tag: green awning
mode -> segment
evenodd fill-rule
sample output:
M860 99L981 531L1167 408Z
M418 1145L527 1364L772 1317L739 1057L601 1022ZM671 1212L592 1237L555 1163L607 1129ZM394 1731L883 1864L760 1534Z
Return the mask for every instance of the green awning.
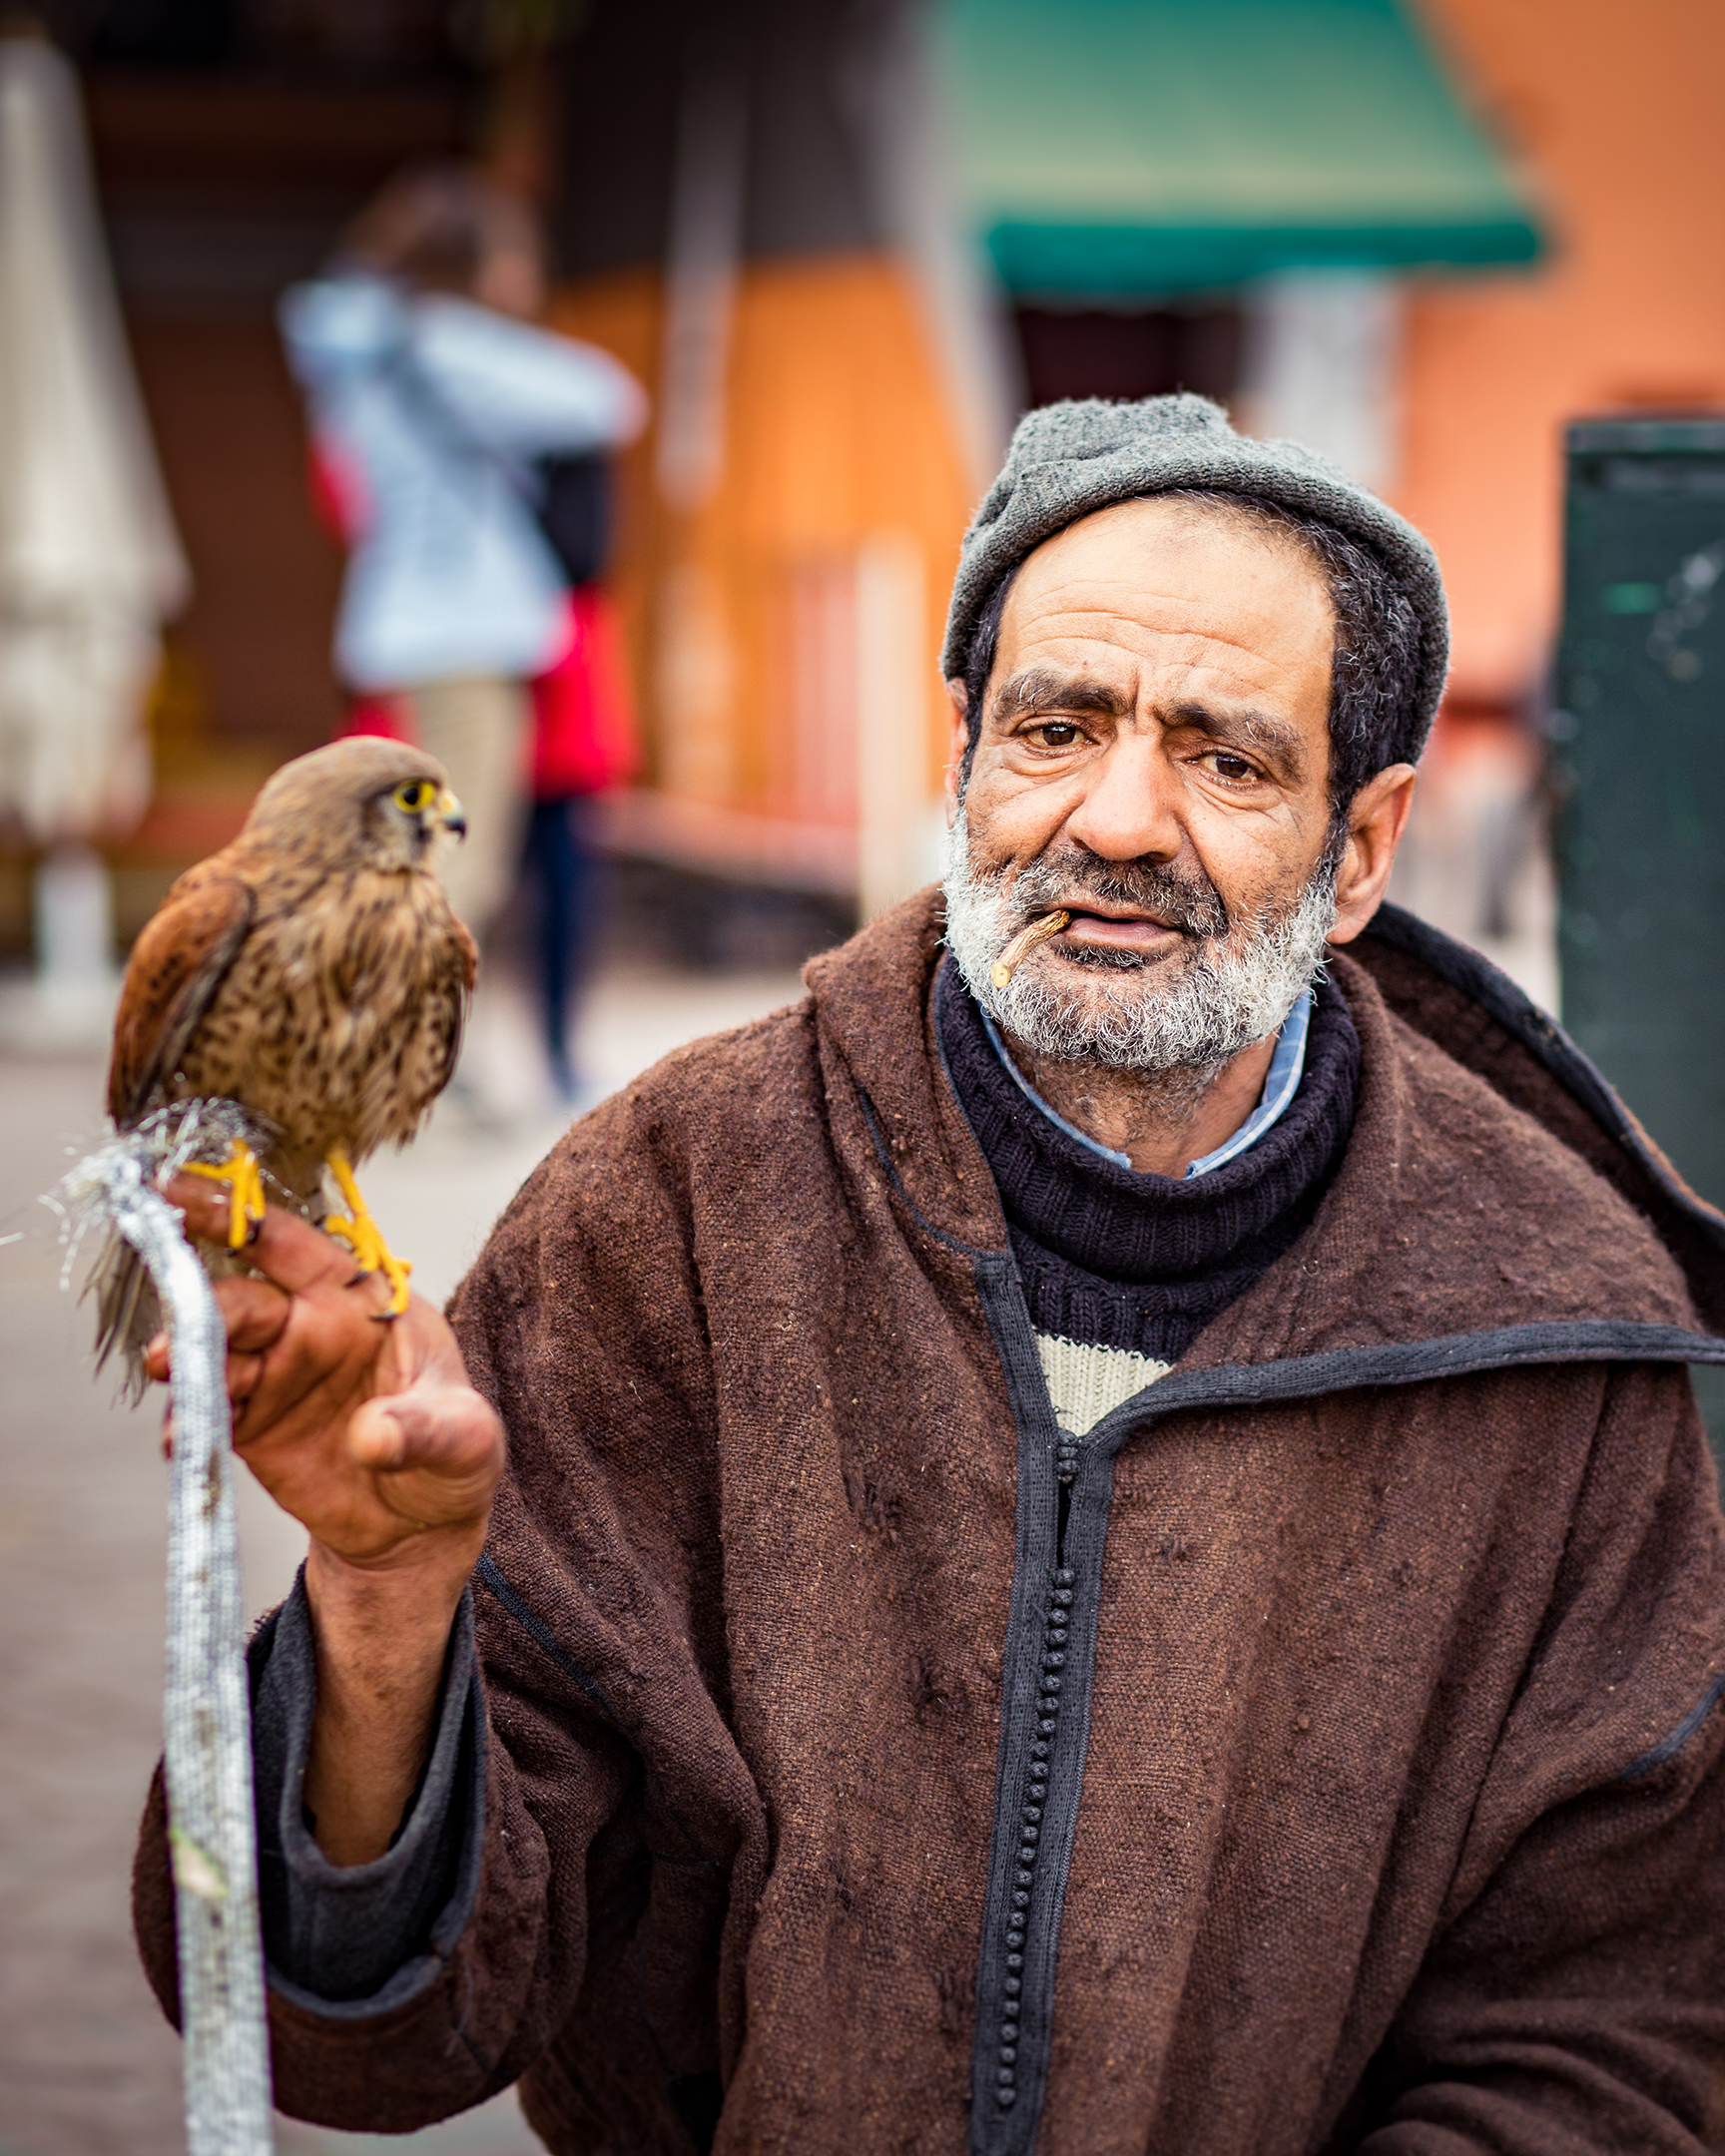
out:
M1397 0L942 0L939 16L943 68L954 113L960 185L1006 286L1021 293L1112 298L1228 285L1287 268L1522 264L1539 253L1539 235L1498 157Z

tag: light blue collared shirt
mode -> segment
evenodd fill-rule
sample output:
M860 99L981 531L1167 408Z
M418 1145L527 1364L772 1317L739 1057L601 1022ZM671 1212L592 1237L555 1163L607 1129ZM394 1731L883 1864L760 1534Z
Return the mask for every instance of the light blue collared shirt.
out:
M1304 992L1281 1027L1259 1103L1244 1123L1220 1146L1188 1167L1186 1181L1226 1165L1254 1145L1282 1116L1294 1098L1302 1078L1313 1000L1312 989ZM978 1006L989 1039L1003 1066L1031 1103L1064 1133L1102 1158L1131 1170L1130 1156L1102 1145L1061 1117L1029 1084L1009 1054L989 1013Z

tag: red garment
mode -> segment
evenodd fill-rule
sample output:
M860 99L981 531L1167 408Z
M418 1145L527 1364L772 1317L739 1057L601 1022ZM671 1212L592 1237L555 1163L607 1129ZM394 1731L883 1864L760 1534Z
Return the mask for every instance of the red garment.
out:
M321 527L345 547L350 547L369 517L363 478L357 462L330 440L311 438L307 446L307 490L312 513Z
M352 692L349 697L346 709L335 730L336 740L356 736L374 736L413 744L415 740L410 711L404 697L398 694Z
M557 800L626 784L636 775L640 761L635 708L617 612L608 594L598 585L587 585L568 594L568 639L558 663L530 684L534 710L532 785L535 801Z

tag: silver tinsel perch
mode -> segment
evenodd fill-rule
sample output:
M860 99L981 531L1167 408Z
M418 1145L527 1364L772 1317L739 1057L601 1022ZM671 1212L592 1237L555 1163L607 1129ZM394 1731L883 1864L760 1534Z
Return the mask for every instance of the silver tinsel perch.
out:
M160 1294L172 1338L174 1450L169 1511L165 1763L177 1912L189 2156L268 2156L274 2145L258 1891L245 1625L234 1496L225 1329L204 1268L183 1235L181 1215L155 1186L190 1160L224 1160L234 1139L254 1135L232 1103L201 1102L166 1110L97 1149L64 1178L53 1200L76 1240L87 1228L113 1228L139 1252Z

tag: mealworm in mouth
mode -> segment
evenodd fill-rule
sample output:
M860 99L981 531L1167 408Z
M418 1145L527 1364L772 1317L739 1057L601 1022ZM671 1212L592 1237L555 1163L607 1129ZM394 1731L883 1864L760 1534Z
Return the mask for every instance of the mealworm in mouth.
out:
M1062 931L1070 924L1071 913L1064 909L1056 909L1025 926L1009 941L992 965L991 976L994 986L1001 988L1006 987L1015 971L1032 949Z

